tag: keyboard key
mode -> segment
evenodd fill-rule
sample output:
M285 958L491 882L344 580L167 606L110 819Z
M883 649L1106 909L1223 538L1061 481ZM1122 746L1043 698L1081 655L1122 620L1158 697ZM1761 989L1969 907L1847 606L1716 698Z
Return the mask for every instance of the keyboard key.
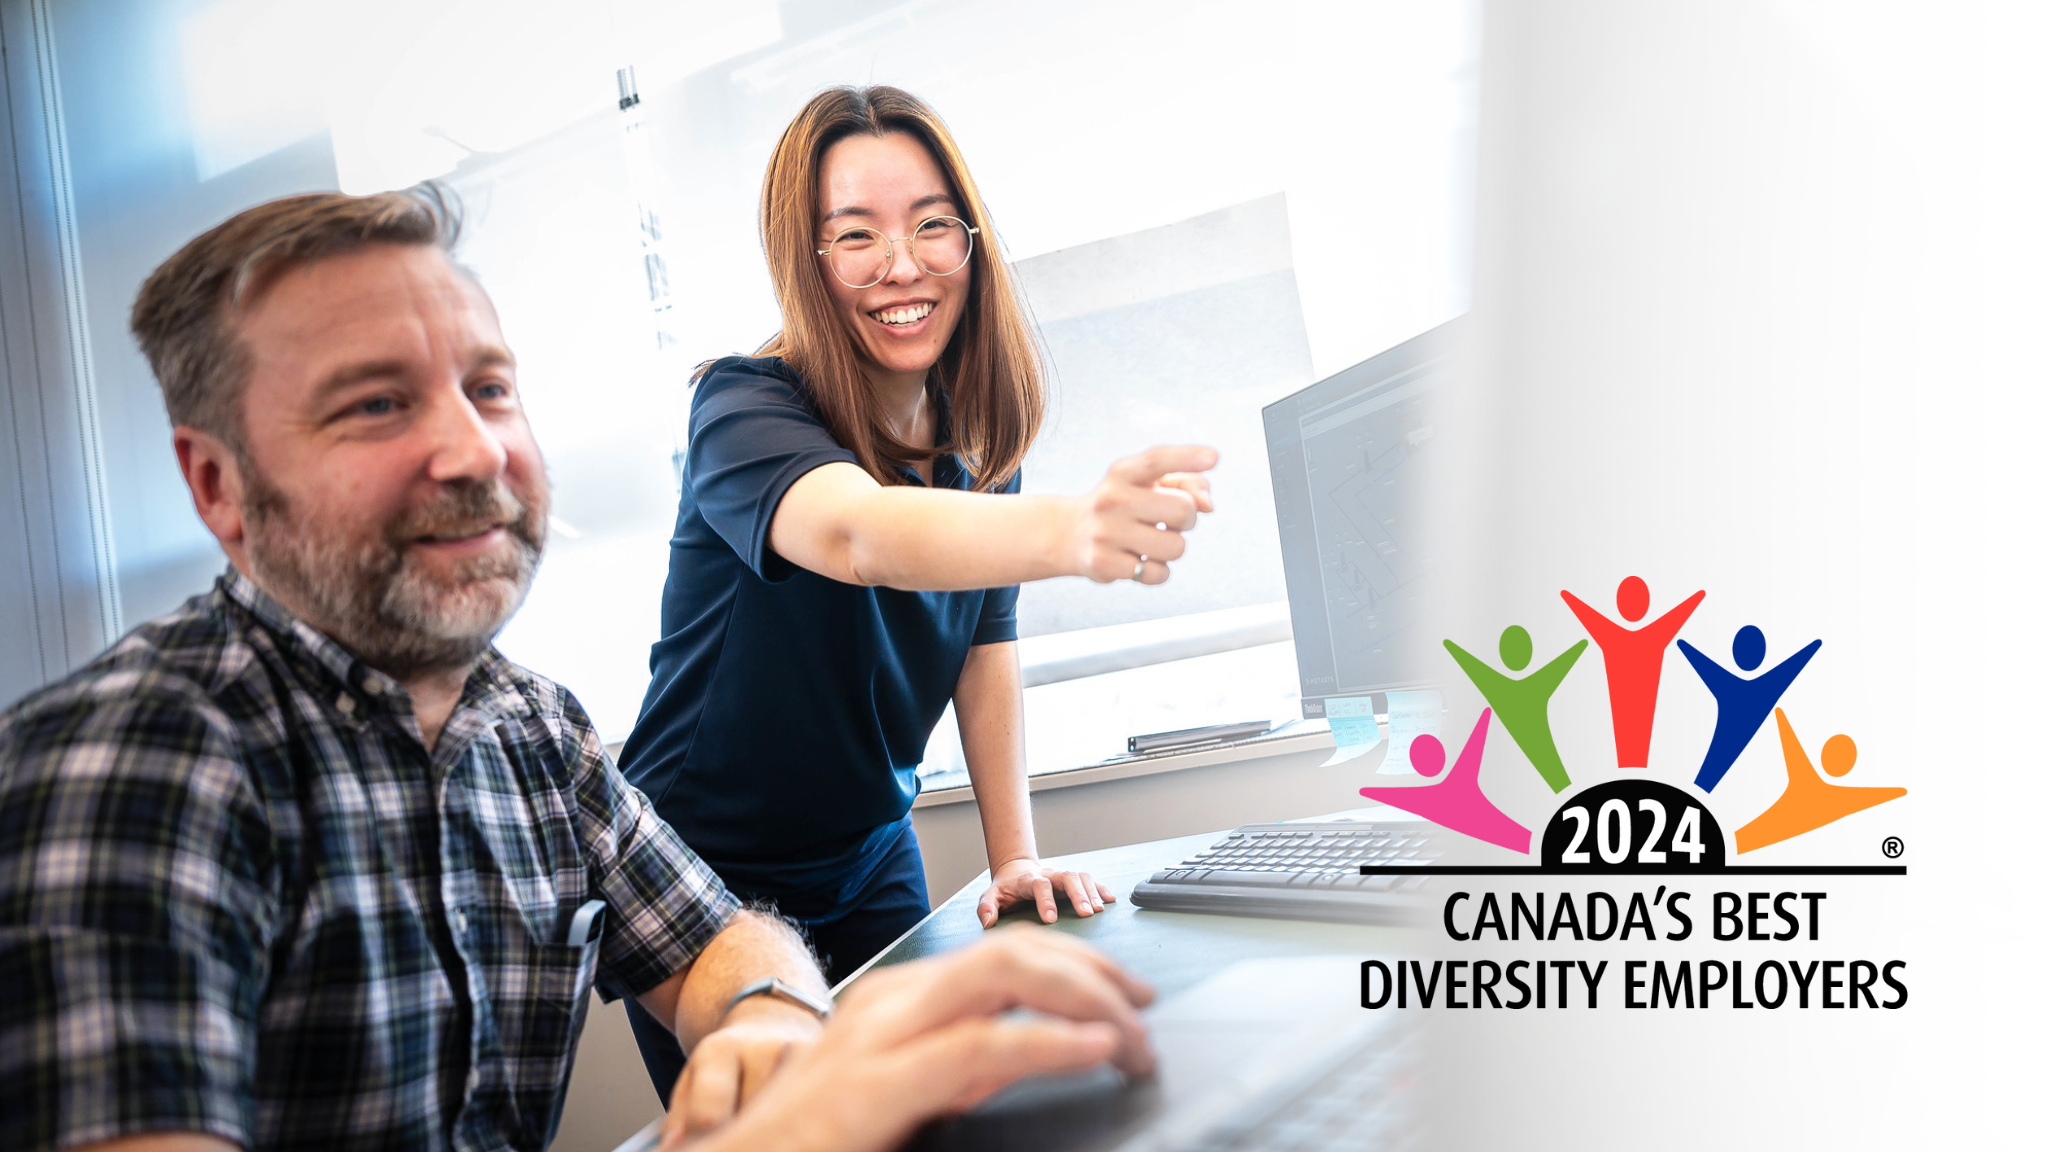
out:
M1255 871L1219 870L1211 873L1203 882L1210 885L1238 885L1260 887L1283 886L1287 879L1286 874L1273 871Z

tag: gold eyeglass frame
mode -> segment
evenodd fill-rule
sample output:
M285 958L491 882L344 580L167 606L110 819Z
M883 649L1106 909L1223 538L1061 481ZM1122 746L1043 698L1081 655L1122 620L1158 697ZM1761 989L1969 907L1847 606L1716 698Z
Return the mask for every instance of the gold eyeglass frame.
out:
M835 235L825 248L816 250L816 255L827 258L828 269L839 282L851 289L860 290L874 286L887 278L889 269L893 267L893 244L899 241L906 243L916 266L927 275L948 276L956 274L967 266L974 250L974 238L980 231L960 217L949 214L938 214L919 221L910 236L893 238L882 235L881 230L868 226L852 226ZM967 251L960 265L949 272L936 272L924 264L916 254L915 235L926 224L936 220L951 220L961 224L969 237ZM841 239L855 231L871 232L881 236L885 244L880 275L866 284L853 284L840 274L829 259L831 252Z

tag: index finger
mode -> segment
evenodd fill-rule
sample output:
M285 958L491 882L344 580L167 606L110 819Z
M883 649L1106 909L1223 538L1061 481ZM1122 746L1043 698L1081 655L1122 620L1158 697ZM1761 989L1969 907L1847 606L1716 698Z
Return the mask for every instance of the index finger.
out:
M875 1020L878 1032L908 1038L970 1016L990 1016L1018 1006L1080 1022L1097 1021L1114 1026L1121 1039L1117 1064L1130 1072L1144 1072L1154 1063L1145 1028L1133 1005L1149 999L1149 988L1134 998L1130 980L1117 981L1095 962L1101 955L1053 931L1013 928L936 962L930 976L912 985L898 986L904 995L886 1011L887 1021Z
M1033 932L1032 945L1064 952L1080 962L1088 965L1117 986L1131 1003L1141 1007L1151 1004L1155 992L1149 984L1124 968L1107 955L1080 939L1061 933L1041 933Z
M689 1134L685 1121L685 1111L678 1107L671 1107L666 1116L656 1152L671 1152L682 1147L684 1141ZM681 1086L681 1080L679 1076L678 1090Z
M1157 480L1157 486L1177 489L1186 492L1192 496L1199 511L1209 513L1214 511L1213 497L1207 476L1199 473L1178 472L1169 474Z
M725 1051L709 1052L701 1045L691 1056L685 1079L671 1099L671 1112L682 1112L685 1135L708 1132L723 1125L733 1117L741 1096L742 1067L739 1054Z
M1032 892L1041 918L1045 923L1051 923L1057 920L1056 898L1053 884L1048 878L1040 876L1033 879L1031 883Z
M1203 472L1215 466L1218 456L1215 449L1202 445L1156 446L1138 455L1119 460L1110 467L1110 475L1123 482L1139 486L1149 486L1171 472Z

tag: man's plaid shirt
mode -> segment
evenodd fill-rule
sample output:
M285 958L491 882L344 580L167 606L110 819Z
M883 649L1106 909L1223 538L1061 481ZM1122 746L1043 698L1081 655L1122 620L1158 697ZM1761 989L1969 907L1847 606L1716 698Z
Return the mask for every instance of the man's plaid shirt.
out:
M736 912L737 902L611 764L581 706L562 688L488 653L429 754L404 691L231 571L212 592L132 632L88 667L0 715L0 1148L46 1148L158 1129L208 1132L248 1147L540 1147L550 1134L592 981L609 997L644 992L688 964ZM585 949L564 943L569 918L588 900L606 903L602 930Z

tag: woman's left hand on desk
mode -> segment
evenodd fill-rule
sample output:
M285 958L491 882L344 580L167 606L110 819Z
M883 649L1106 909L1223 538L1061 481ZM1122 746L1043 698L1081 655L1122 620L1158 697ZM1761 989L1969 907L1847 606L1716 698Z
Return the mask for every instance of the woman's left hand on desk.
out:
M1021 904L1035 904L1042 922L1051 923L1058 919L1056 892L1065 894L1079 916L1086 918L1102 911L1106 903L1115 902L1113 894L1099 884L1088 873L1047 868L1034 858L1021 858L1001 864L993 872L991 884L980 900L977 914L984 928L993 926L1002 910Z

